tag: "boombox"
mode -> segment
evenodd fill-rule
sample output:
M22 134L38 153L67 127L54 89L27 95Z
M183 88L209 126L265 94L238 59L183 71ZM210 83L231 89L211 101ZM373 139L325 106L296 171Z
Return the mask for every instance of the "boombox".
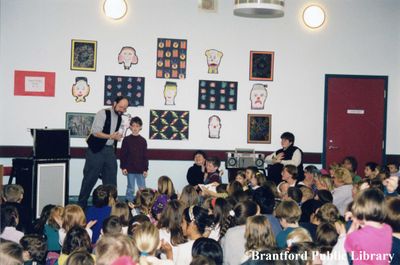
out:
M256 167L260 169L264 169L264 163L265 155L260 153L255 153L254 149L235 149L235 152L227 152L226 167L227 169L242 168L246 168L250 166L252 166Z

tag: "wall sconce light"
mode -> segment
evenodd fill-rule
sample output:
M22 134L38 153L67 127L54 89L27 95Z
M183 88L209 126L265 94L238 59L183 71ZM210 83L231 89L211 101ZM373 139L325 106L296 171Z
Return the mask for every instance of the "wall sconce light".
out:
M105 0L104 3L103 7L105 15L110 18L113 19L117 20L122 18L126 15L127 11L127 5L125 1L126 0Z
M306 26L310 28L315 29L320 27L324 24L325 20L325 13L323 9L319 6L315 5L310 5L304 9L303 16L303 20Z

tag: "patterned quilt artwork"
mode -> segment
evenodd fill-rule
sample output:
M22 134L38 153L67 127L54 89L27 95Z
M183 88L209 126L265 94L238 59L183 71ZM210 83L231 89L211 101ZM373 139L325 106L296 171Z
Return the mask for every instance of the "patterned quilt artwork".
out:
M157 42L157 65L156 76L157 78L176 79L186 79L186 68L187 46L187 40L175 39L167 39L159 38Z
M139 106L144 106L144 101L145 77L138 77L116 76L107 76L106 74L105 79L104 104L105 105L112 105L114 99L118 96L123 96L127 97L129 101L129 105L134 107Z
M199 90L198 109L203 110L214 110L231 111L237 109L237 93L238 83L231 81L219 81L199 80Z
M188 140L189 134L189 111L158 110L150 110L150 120L149 139L172 140Z

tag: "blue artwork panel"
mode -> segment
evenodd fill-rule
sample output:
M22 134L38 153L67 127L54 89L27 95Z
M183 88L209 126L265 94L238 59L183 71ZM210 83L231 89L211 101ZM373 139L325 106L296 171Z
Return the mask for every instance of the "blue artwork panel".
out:
M199 90L198 109L203 110L214 110L231 111L237 109L237 96L238 82L230 81L217 81L203 80L199 80Z
M144 101L145 77L137 77L115 76L110 76L106 75L105 78L104 104L105 105L112 105L115 98L119 96L123 96L127 97L129 101L129 105L134 107L139 106L144 106Z

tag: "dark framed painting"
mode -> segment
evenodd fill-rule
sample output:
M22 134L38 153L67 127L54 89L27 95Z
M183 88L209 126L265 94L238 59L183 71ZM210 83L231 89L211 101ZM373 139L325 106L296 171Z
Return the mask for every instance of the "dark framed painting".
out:
M249 79L251 80L264 81L272 81L273 79L274 67L274 52L266 51L250 51L250 75Z
M269 114L248 114L248 123L247 142L250 143L255 143L270 144L271 142L271 115Z
M67 112L66 115L66 127L70 132L70 137L73 138L86 138L90 133L93 122L95 117L95 113L83 113Z
M97 41L85 40L79 40L73 39L71 45L71 70L92 71L96 71L97 53Z

